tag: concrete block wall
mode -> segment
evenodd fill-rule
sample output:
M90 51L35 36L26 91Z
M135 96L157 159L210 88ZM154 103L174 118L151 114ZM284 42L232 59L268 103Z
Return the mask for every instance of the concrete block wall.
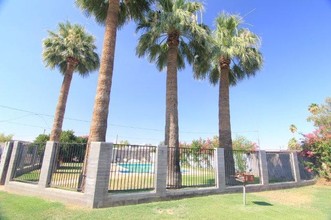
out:
M38 185L43 188L48 187L50 183L51 177L52 172L54 168L53 165L55 160L56 160L58 144L57 143L52 141L48 141L45 148L43 161L42 163L40 176Z
M261 177L261 184L263 185L267 185L269 184L268 169L267 163L266 152L264 151L260 151L260 161Z
M0 185L4 185L5 183L6 178L9 164L10 158L12 153L13 145L14 142L12 141L8 142L7 142L4 147L1 155L0 166Z
M155 176L156 174L155 182L155 186L156 194L162 197L166 194L166 187L167 175L168 151L167 146L160 146L157 148L156 157L156 169Z
M15 141L13 145L12 152L10 158L9 164L8 165L7 172L6 176L5 185L8 185L9 184L9 180L10 182L14 176L16 169L16 164L17 166L19 162L19 158L22 156L18 153L20 153L22 148L22 143L18 141Z
M226 190L225 175L225 168L224 153L224 149L222 148L218 148L215 150L216 166L216 186L219 192L223 192Z
M85 187L84 193L88 200L88 206L93 208L97 208L105 206L105 199L108 193L108 189L110 172L111 161L112 155L111 156L113 146L112 143L92 142L89 148L89 156L87 162L87 167Z
M18 150L19 142L12 144L12 151L6 177L5 189L9 191L23 194L34 195L49 199L71 204L79 205L90 208L96 208L141 203L164 200L168 200L187 197L207 195L223 193L239 192L243 191L241 186L226 187L225 182L225 173L224 150L220 148L215 150L216 166L216 170L215 174L216 180L216 185L215 187L168 190L166 188L167 174L167 156L168 150L166 146L158 146L156 154L155 191L132 193L109 193L108 188L109 183L112 147L111 143L91 142L87 167L85 187L84 192L72 192L53 188L49 188L49 184L54 162L57 152L57 143L53 142L48 142L45 150L40 179L38 185L10 181L14 171L13 168L18 156ZM295 182L290 182L273 184L269 184L268 175L268 171L265 151L260 151L260 162L261 184L247 185L247 191L258 191L272 189L278 189L296 187L314 183L314 181L301 181L297 163L296 152L291 154L292 161L291 165L295 174Z

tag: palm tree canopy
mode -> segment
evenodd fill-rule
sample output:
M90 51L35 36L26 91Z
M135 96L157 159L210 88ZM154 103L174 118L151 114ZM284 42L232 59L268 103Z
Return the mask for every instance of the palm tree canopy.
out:
M73 59L77 64L75 69L81 76L85 76L91 71L96 70L99 66L99 57L96 51L95 40L93 36L86 33L83 27L79 25L67 23L60 23L59 28L57 33L48 30L50 36L43 41L43 59L47 67L53 68L58 67L61 73L64 74L66 73L68 59Z
M155 1L153 0L120 0L118 23L118 27L122 27L126 23L132 19L134 20L138 20L143 18L144 13L150 9L150 5ZM109 0L76 0L76 5L80 8L85 12L87 16L93 15L97 22L104 25L107 15L109 4Z
M316 114L318 112L319 108L319 106L315 103L311 103L313 104L309 105L308 110L310 112L313 114Z
M203 66L209 66L204 68L204 71L200 71L196 78L204 78L209 72L209 79L212 84L217 84L221 74L220 59L222 57L230 61L230 72L229 79L231 85L236 85L237 82L247 77L254 76L256 72L262 68L263 60L262 55L259 50L260 44L260 38L249 30L241 27L244 21L239 15L232 15L223 12L216 20L216 30L214 31L212 39L210 39L210 48L211 54L203 56L207 58L199 64Z
M291 124L289 128L289 130L293 133L297 132L297 127L293 124Z
M204 25L198 24L195 17L196 13L203 10L203 4L196 2L191 2L184 0L160 0L158 2L156 10L150 11L144 19L140 21L137 28L137 32L142 30L143 34L140 36L138 45L136 49L136 54L140 57L147 56L150 62L156 62L157 67L160 71L166 67L167 63L167 56L169 47L168 43L171 37L178 38L178 47L177 68L181 69L185 68L185 58L189 64L198 62L200 51L203 50L206 43L205 39L207 38L208 32L208 28Z

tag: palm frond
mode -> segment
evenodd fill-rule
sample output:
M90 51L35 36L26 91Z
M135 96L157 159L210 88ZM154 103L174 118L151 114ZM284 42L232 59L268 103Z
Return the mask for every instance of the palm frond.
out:
M75 2L78 7L83 10L84 14L87 16L93 16L98 23L103 24L104 24L107 16L108 6L109 8L109 2L104 0L76 0Z
M213 66L211 70L210 69L209 80L212 85L216 85L219 81L220 77L220 73L221 73L218 65L213 65Z
M156 10L148 12L145 18L141 19L137 27L136 31L141 33L136 50L136 54L140 57L147 56L150 62L156 61L156 64L159 70L164 69L167 59L168 46L165 37L168 38L171 33L178 33L179 35L178 42L179 40L177 59L177 69L181 69L185 68L185 62L192 64L199 59L196 59L204 48L201 46L208 36L208 30L207 26L197 24L193 18L193 17L197 11L203 10L203 4L196 2L191 2L187 0L161 0L157 2ZM192 69L199 71L205 71L206 68L198 67L196 62Z
M86 33L83 27L77 24L73 25L68 22L64 23L59 23L59 25L57 33L48 30L49 37L43 40L43 59L46 66L52 68L58 67L61 73L65 74L67 66L67 58L74 58L77 62L76 70L83 76L88 73L92 71L97 69L99 65L99 57L96 51L95 40L93 36Z
M261 42L260 38L257 35L245 28L241 27L243 23L243 19L238 15L233 15L223 12L217 18L215 22L216 28L212 35L213 39L209 41L209 45L211 45L210 52L210 63L212 63L213 68L209 70L210 79L217 79L213 77L216 71L214 65L219 65L219 58L226 57L231 59L229 80L231 85L236 85L240 81L248 77L253 76L262 68L263 58L259 49ZM216 81L210 80L211 83Z
M149 10L152 3L154 3L154 0L131 0L127 1L119 1L118 27L120 28L129 21L133 20L137 21L143 18L145 13ZM104 25L107 15L109 4L109 0L75 0L76 4L79 8L83 10L86 16L93 16L98 23ZM110 7L114 7L112 4Z

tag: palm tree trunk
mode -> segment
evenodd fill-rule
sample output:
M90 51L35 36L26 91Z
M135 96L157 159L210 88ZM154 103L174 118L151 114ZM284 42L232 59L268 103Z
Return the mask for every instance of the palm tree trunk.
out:
M228 180L234 178L229 178L235 174L235 166L233 156L231 131L230 114L229 85L230 61L228 58L222 57L220 59L221 72L220 76L219 91L219 143L221 147L224 147L224 154L226 167L225 172L226 176Z
M89 142L96 141L100 142L104 142L106 138L107 124L108 114L109 110L110 94L112 82L115 49L117 28L118 21L119 5L119 0L109 0L109 3L105 25L105 30L103 46L102 55L100 66L97 88L97 90L95 98L94 107L89 137Z
M50 141L53 141L57 142L60 140L60 136L62 131L62 126L66 107L67 99L72 79L74 70L77 64L78 63L67 61L67 67L62 84L58 101L55 114L53 125L50 137Z
M93 113L90 129L90 132L88 142L84 159L84 164L83 166L81 186L79 186L79 190L85 191L85 180L87 169L87 162L89 154L90 148L90 143L94 141L97 142L104 142L106 139L107 124L109 108L110 96L112 81L115 51L118 20L119 10L119 0L109 0L109 4L107 13L107 17L105 23L105 29L103 47L98 79L97 90L95 98Z
M180 158L179 145L179 139L178 116L178 98L177 89L178 91L177 82L177 65L178 43L178 35L179 34L175 33L169 36L168 43L169 47L168 56L167 71L166 94L166 133L165 137L166 137L165 143L167 143L169 148L168 165L168 186L172 188L180 188L181 186Z

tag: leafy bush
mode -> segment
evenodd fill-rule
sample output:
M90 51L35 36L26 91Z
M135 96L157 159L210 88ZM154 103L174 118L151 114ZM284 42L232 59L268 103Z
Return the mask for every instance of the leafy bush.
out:
M75 152L75 156L79 162L82 162L85 154L85 147L83 151L80 149L82 144L87 144L88 138L87 136L76 136L72 130L68 130L66 131L62 131L60 138L60 142L62 145L61 153L60 158L59 158L61 162L71 161L72 159L72 153L70 152ZM36 138L33 143L34 144L41 146L45 144L49 139L49 135L43 134L39 134Z
M0 133L0 142L6 142L12 140L13 136L12 134L6 135L4 133Z
M288 150L293 150L300 151L301 149L301 147L300 142L298 142L294 137L290 139L288 143Z
M311 162L305 162L306 170L310 172L315 172L329 181L331 181L331 98L326 98L326 104L318 105L314 104L310 105L309 110L312 116L308 117L308 121L312 121L316 129L313 133L305 134L301 144L302 150L301 155L311 159Z
M257 144L247 139L246 137L242 136L237 136L233 141L233 147L234 153L233 151L233 156L235 163L236 172L243 173L245 173L247 170L249 166L249 157L251 156L250 153L258 150L258 148Z
M325 129L321 128L316 130L312 133L304 135L304 138L302 146L303 150L302 149L301 155L311 159L313 161L305 163L307 171L312 172L313 171L317 173L322 177L326 178L329 181L331 181L331 138L330 134Z
M246 137L242 136L237 136L233 141L233 150L243 151L248 152L253 152L258 150L258 148L257 144L247 139Z
M190 164L189 161L192 161L197 164L201 164L201 161L207 162L207 164L210 164L208 154L212 152L207 150L210 149L219 148L218 140L218 136L214 136L213 138L201 139L193 140L190 144L186 143L180 143L180 148L191 148L190 154L181 154L181 163L186 165ZM237 136L233 141L233 151L234 149L233 157L235 162L236 170L239 172L246 172L248 165L248 158L251 152L254 152L258 150L257 144L249 140L243 136Z

